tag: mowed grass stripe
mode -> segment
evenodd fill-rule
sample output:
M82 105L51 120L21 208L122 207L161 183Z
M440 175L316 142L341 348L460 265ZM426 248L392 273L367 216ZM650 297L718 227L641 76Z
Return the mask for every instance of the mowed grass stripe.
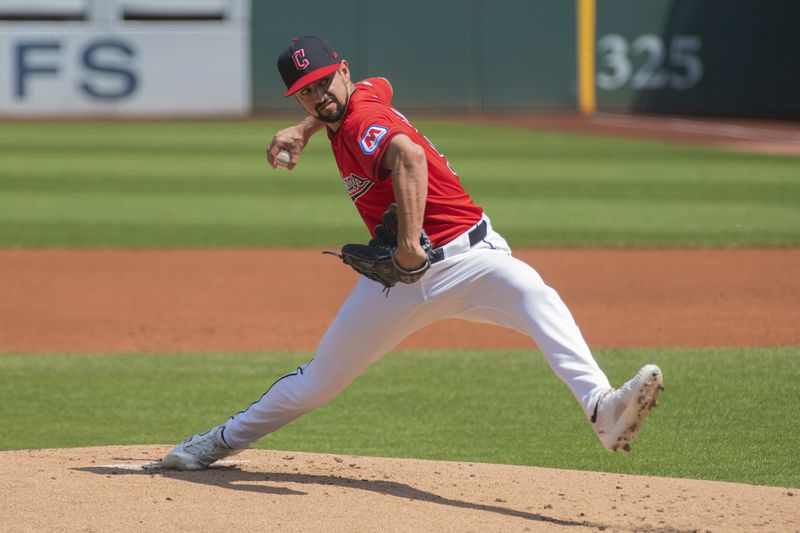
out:
M363 225L346 195L324 134L314 137L294 172L274 171L265 165L263 152L274 131L292 121L109 122L0 122L0 246L289 246L331 245L365 237ZM529 131L460 122L420 120L417 126L446 154L476 202L485 207L495 223L514 246L549 245L592 246L800 246L800 158L740 154L699 147Z
M135 196L116 193L53 194L27 193L7 193L0 195L0 241L9 246L67 246L81 247L150 246L330 246L366 240L366 229L350 205L339 206L345 211L340 213L328 195L312 193L305 194L301 201L282 192L267 196L228 193L211 196L193 193L166 195L155 193ZM500 210L484 204L498 230L516 247L529 242L531 227L536 228L535 245L584 244L594 246L653 246L654 242L664 246L782 246L800 240L793 207L705 203L702 210L684 204L666 212L646 205L631 206L619 201L596 202L576 200L507 199ZM590 226L584 218L563 219L563 212L576 211L595 221ZM637 226L615 215L624 211L640 220Z
M793 410L800 370L800 348L602 351L596 355L614 384L622 384L645 362L656 362L664 369L666 389L660 407L654 411L630 455L604 452L567 389L555 377L537 352L418 351L391 354L376 364L332 402L261 441L259 447L332 453L492 462L720 480L800 487L800 456L795 452L800 423ZM261 354L4 355L0 357L0 416L9 430L0 434L0 449L10 449L120 444L171 443L218 423L258 398L274 380L310 359L310 354L265 353Z

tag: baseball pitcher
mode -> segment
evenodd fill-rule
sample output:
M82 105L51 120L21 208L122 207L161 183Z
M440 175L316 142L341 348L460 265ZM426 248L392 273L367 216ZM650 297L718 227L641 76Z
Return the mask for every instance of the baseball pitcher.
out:
M660 368L648 364L619 389L613 389L591 353L566 305L532 267L514 258L505 239L495 231L487 214L469 197L446 158L392 104L393 88L385 77L353 82L347 61L340 58L328 41L311 36L295 39L278 57L278 68L286 87L285 97L293 97L309 115L298 124L277 132L266 152L269 166L294 168L311 136L325 129L346 191L370 233L366 243L347 244L334 254L362 275L325 333L311 362L278 379L258 400L217 427L186 439L163 458L163 467L194 471L243 449L309 411L331 400L372 364L416 330L442 319L455 318L507 327L529 336L539 347L552 370L568 386L605 449L627 452L664 386Z

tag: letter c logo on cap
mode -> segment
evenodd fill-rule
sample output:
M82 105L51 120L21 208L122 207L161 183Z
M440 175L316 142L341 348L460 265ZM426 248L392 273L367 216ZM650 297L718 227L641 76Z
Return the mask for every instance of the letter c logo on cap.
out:
M309 61L305 57L304 49L301 49L294 52L292 56L295 65L298 70L303 70L309 66Z

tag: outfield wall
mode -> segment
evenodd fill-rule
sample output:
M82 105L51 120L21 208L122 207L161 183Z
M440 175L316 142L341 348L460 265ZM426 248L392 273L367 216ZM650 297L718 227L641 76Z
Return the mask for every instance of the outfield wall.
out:
M402 108L463 112L576 110L579 98L578 19L581 10L595 4L596 19L587 54L579 61L595 61L579 90L601 111L800 118L800 49L794 41L793 25L800 17L800 3L795 0L485 0L406 0L401 4L360 0L341 0L334 5L321 0L308 0L298 7L261 0L0 0L0 116L101 115L239 115L296 109L296 103L282 96L282 84L275 67L276 56L292 37L310 34L325 35L349 62L355 77L387 76L396 87L395 103Z
M250 111L249 0L158 1L136 0L0 0L0 114L14 116L95 115L181 115L245 114Z
M394 80L397 106L424 109L461 111L544 110L574 110L577 106L577 2L562 0L474 0L442 2L407 0L400 9L396 4L351 0L340 2L334 11L322 0L309 0L303 10L275 10L266 3L253 4L253 104L256 112L292 108L295 104L281 96L281 82L275 70L275 57L292 36L316 33L326 35L350 61L355 77L382 75ZM793 26L800 17L800 3L795 0L596 0L595 49L595 96L599 111L630 111L650 113L800 118L800 48L796 43Z
M253 103L256 111L295 108L294 100L282 98L282 83L275 67L277 55L293 36L324 34L349 62L355 77L385 76L395 84L395 101L399 107L464 110L526 108L545 109L575 109L575 2L561 0L538 0L534 2L515 0L474 0L439 2L427 0L406 0L400 9L397 4L359 0L343 0L334 9L324 0L308 0L302 10L275 10L266 3L253 3ZM325 15L309 17L309 12Z
M800 119L800 46L795 35L797 22L800 18L800 3L795 0L598 0L597 19L597 97L599 109L690 115L758 117Z

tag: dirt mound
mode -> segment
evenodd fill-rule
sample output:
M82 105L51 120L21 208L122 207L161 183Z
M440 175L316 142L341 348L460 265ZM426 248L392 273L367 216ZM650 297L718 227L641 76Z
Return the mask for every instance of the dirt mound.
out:
M116 446L112 447L0 452L0 514L4 531L174 531L178 530L301 531L726 531L794 531L800 523L800 493L792 489L726 483L486 464L377 458L250 450L204 472L184 473L143 469L170 449L166 446Z

